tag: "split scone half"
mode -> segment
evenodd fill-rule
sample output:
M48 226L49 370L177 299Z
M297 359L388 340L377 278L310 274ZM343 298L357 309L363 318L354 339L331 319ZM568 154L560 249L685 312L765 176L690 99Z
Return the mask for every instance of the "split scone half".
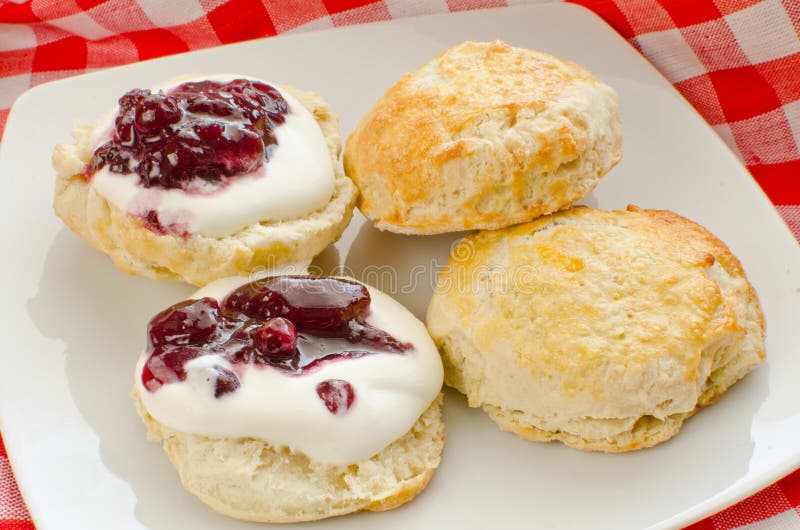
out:
M513 47L501 41L487 42L466 42L449 49L393 84L362 118L345 144L344 169L360 190L358 209L380 229L407 234L433 234L471 229L495 229L519 223L565 208L589 193L622 156L623 144L617 96L613 89L580 66L537 51Z
M482 407L501 428L533 441L557 440L579 449L618 452L653 446L674 436L688 417L712 402L765 359L764 324L758 299L737 258L708 230L672 212L647 210L607 211L576 207L514 227L469 235L455 247L428 308L427 326L443 357L446 383L465 394L471 407Z
M365 510L389 510L410 501L425 488L439 464L444 444L441 388L443 375L440 357L423 324L390 296L349 278L297 276L270 276L256 280L238 276L213 282L188 299L157 314L148 325L149 342L136 367L134 398L150 439L162 443L185 488L216 511L241 520L282 523L314 520Z
M177 78L151 90L132 89L120 98L118 108L95 124L76 126L73 143L57 144L53 157L56 179L54 208L58 217L127 273L161 279L179 279L199 286L219 278L314 257L341 235L351 218L357 192L351 181L339 170L340 140L337 117L318 95L289 86L273 85L251 77L226 75Z

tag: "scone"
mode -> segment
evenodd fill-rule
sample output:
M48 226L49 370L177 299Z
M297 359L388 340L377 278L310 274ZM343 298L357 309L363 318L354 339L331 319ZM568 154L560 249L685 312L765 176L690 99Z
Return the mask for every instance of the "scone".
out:
M712 403L727 389L765 359L764 322L757 297L739 262L724 244L704 228L672 212L647 210L607 211L576 207L514 227L469 235L455 247L428 308L427 326L443 357L446 383L465 394L471 407L482 407L501 428L533 441L557 440L578 449L620 452L652 446L671 438L698 408Z
M314 257L338 238L351 219L357 192L351 181L339 171L340 138L337 118L318 95L291 87L272 85L250 77L219 75L169 81L161 89L129 91L119 99L119 108L95 124L76 127L73 143L56 145L52 161L57 174L54 209L69 227L110 258L125 272L153 278L178 279L201 286L215 279Z
M382 230L410 234L432 234L472 229L494 229L528 221L568 206L590 192L622 156L622 137L617 97L614 90L580 66L537 51L512 47L501 41L485 43L467 42L445 51L392 86L362 118L346 142L344 170L360 190L358 208Z
M282 275L253 280L239 276L212 282L188 299L161 312L148 325L149 342L136 367L134 398L151 440L161 441L185 488L218 512L243 520L263 522L293 522L314 520L364 510L387 510L409 501L425 488L439 464L444 443L444 427L441 415L443 370L440 357L423 324L390 296L349 278Z

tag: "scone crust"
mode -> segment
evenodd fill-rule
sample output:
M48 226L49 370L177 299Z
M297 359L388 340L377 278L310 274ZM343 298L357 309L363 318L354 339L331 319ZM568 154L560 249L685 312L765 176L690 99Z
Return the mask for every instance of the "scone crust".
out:
M94 190L82 174L85 165L92 155L89 139L92 126L78 126L74 132L75 143L57 145L52 160L57 173L54 206L57 215L74 231L83 237L98 250L108 255L120 269L128 273L156 279L179 279L195 285L204 285L218 278L249 273L255 269L311 259L339 237L351 220L357 194L356 186L339 171L340 138L337 118L318 95L289 86L280 85L281 89L295 97L314 115L324 134L336 172L334 193L326 207L301 218L280 222L262 222L248 227L228 237L216 238L195 234L187 238L156 234L145 227L140 219L131 216L117 208Z
M719 239L702 227L672 212L646 210L606 211L575 207L519 226L469 235L455 247L428 308L427 326L443 357L446 384L466 394L471 407L482 407L501 428L535 441L559 440L579 449L619 452L655 445L675 435L684 421L700 407L708 405L765 359L764 324L758 299L739 262Z
M512 47L501 41L485 43L467 42L445 51L414 72L405 75L383 95L361 120L346 142L344 169L360 190L359 209L380 229L409 234L431 234L471 229L495 229L518 223L561 209L589 193L622 156L622 135L615 91L578 65L540 52Z
M427 486L440 462L445 440L444 424L441 417L442 395L438 396L408 432L370 459L345 467L316 462L285 447L275 447L261 440L208 437L175 431L160 423L147 413L138 395L133 391L136 407L147 428L148 438L161 443L179 474L184 487L216 511L234 518L253 522L286 523L316 520L365 510L378 511L393 509L411 500Z

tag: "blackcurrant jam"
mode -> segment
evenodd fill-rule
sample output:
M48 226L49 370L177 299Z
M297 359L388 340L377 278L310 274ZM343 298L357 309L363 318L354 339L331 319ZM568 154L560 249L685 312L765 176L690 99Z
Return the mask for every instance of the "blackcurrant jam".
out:
M112 173L137 173L141 186L183 190L194 193L204 193L218 190L236 176L252 172L265 163L276 141L274 129L285 121L289 106L278 90L262 82L236 78L230 82L200 81L184 83L165 92L135 89L120 97L113 138L96 149L86 168L88 178L102 168L107 166Z
M366 318L371 309L371 297L366 287L354 281L339 278L300 276L276 276L245 284L232 292L220 302L210 297L180 302L156 315L148 325L148 358L142 373L142 383L151 393L164 384L186 380L185 363L204 355L218 355L228 360L234 366L234 372L222 366L215 368L215 396L220 397L235 391L240 387L239 375L245 366L272 367L290 375L301 375L317 368L323 363L381 353L402 354L413 347L368 324ZM317 386L317 393L331 412L337 414L350 408L356 395L351 386L344 380L328 380Z

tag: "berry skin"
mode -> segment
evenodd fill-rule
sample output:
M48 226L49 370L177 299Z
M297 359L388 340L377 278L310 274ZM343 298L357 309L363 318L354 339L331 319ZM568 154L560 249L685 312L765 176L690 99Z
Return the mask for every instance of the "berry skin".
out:
M352 406L355 399L355 392L352 386L349 382L339 379L332 379L321 382L317 385L316 390L317 394L323 401L327 409L333 414L338 415L345 414Z
M269 319L254 332L253 339L256 350L262 355L271 359L285 359L292 356L296 347L298 334L297 329L291 321L281 317L277 317Z
M161 312L152 319L149 325L149 336L152 346L159 346L167 343L178 346L189 345L198 345L204 343L216 332L218 323L220 319L220 309L217 300L212 298L203 298L199 300L188 300L175 305Z
M217 366L216 369L215 389L214 398L219 398L227 394L235 392L242 385L237 375L233 372L223 367Z

